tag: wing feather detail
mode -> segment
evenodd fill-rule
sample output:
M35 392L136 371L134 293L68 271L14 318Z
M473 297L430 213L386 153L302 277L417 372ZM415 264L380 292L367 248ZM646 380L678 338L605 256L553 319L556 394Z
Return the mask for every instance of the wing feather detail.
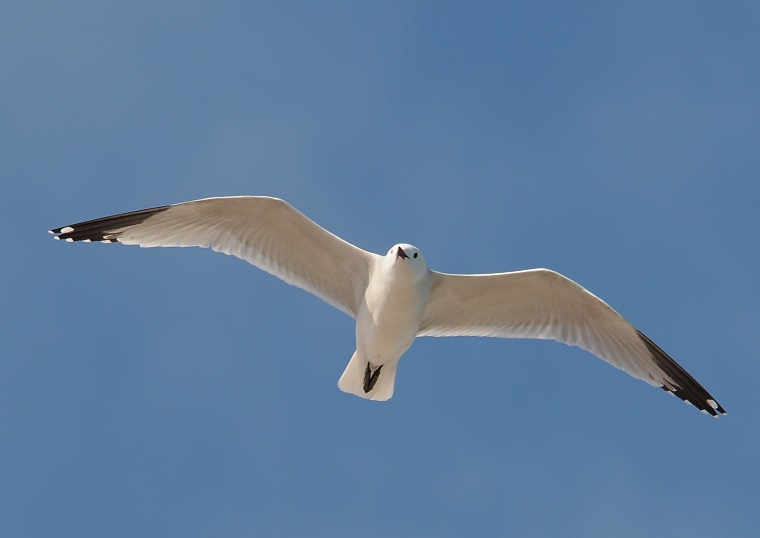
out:
M418 336L487 336L491 337L549 339L580 347L636 378L669 391L685 401L714 416L725 411L704 388L668 355L605 302L578 284L558 273L547 269L535 269L508 273L475 275L457 275L433 272L427 307Z
M308 291L349 315L356 317L360 301L368 282L370 265L377 256L348 243L316 224L283 200L257 196L237 196L204 199L109 216L51 230L56 239L68 241L91 241L114 242L145 247L196 247L207 248L243 259L288 283Z

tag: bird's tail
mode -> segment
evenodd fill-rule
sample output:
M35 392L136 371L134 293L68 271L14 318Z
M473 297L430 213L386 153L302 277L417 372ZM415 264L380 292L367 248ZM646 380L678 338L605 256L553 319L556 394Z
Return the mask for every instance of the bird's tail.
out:
M379 369L367 372L368 361L355 351L351 359L338 382L338 386L342 391L375 401L386 401L393 396L398 360L382 365ZM371 390L365 391L365 387Z

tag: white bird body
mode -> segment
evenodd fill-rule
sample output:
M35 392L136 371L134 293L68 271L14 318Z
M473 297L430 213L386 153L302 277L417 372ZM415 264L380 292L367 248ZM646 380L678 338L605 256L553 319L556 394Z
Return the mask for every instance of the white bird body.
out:
M418 249L410 245L395 245L384 258L378 257L372 265L368 284L356 318L356 351L353 360L357 363L353 365L349 364L339 382L339 387L346 392L376 400L386 400L393 395L393 377L388 373L395 370L398 362L417 337L425 312L430 285L431 275ZM360 368L363 377L368 364L371 372L382 366L386 366L380 379L391 382L388 386L379 386L371 391L365 391L364 377L359 378L354 372L354 368Z
M399 360L418 336L479 336L551 339L586 349L616 367L650 384L662 388L715 417L726 412L684 369L606 303L570 279L546 268L495 274L453 275L430 270L419 248L406 244L395 245L385 256L370 253L348 243L317 225L284 201L269 197L242 196L199 200L105 217L51 230L57 240L118 242L146 247L199 246L239 257L291 284L307 290L356 319L356 349L338 383L341 390L372 400L388 400L393 394Z

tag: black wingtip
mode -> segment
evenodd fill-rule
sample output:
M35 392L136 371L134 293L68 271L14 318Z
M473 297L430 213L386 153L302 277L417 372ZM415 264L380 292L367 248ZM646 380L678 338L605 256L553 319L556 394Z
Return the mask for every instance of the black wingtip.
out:
M171 206L167 205L159 207L119 214L82 222L49 230L56 240L63 240L69 242L77 241L92 242L96 241L110 243L117 242L121 231L132 226L138 225L153 216L164 211Z
M687 372L658 346L642 333L637 331L639 336L650 352L657 365L674 383L673 388L663 384L662 389L681 399L685 402L693 405L701 411L714 417L727 414L719 403Z

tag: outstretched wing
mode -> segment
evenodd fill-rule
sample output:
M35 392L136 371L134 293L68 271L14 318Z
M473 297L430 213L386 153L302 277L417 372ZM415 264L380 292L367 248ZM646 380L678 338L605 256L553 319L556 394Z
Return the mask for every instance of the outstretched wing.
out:
M510 273L475 275L456 275L432 272L432 283L426 312L419 332L419 336L489 336L493 337L549 339L581 347L627 373L652 385L661 387L712 416L726 412L700 384L660 348L603 301L578 284L558 273L544 268Z
M268 197L240 196L204 199L105 217L50 230L58 240L117 242L145 247L201 247L241 258L291 284L308 291L351 316L356 317L361 298L367 286L370 262L376 255L358 248L332 234L309 219L282 200Z

